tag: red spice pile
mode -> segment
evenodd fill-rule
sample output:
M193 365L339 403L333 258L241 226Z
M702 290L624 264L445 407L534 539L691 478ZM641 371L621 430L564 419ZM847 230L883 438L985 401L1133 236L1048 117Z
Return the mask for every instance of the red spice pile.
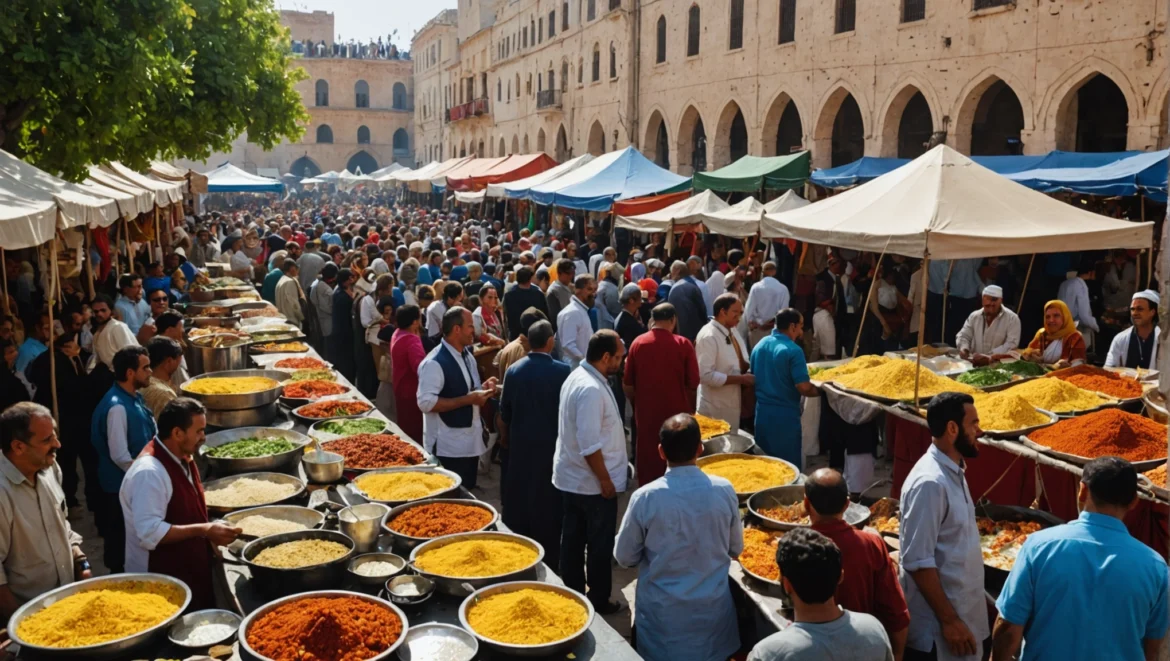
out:
M1086 390L1103 393L1121 399L1139 398L1143 392L1142 385L1137 381L1108 370L1088 365L1081 365L1052 373L1051 377L1061 379Z
M315 358L303 357L299 358L286 358L276 362L274 367L279 368L306 369L325 369L328 367L326 363Z
M363 661L382 653L395 643L402 633L402 622L394 612L366 600L355 597L309 598L286 603L256 619L247 632L247 643L263 657L277 661Z
M323 419L361 414L371 410L372 406L364 402L353 400L329 400L303 406L296 412L303 417L317 419Z
M1028 438L1034 442L1060 452L1092 459L1104 456L1118 456L1132 462L1165 458L1167 454L1167 427L1147 418L1115 409L1107 409L1095 413L1068 419L1030 434Z
M365 434L353 435L323 444L323 450L344 455L346 468L380 468L398 466L411 466L425 462L423 454L414 446L401 440L393 434Z
M430 503L412 507L397 516L387 524L392 530L411 537L422 538L432 538L453 534L483 530L492 521L492 515L487 509L478 506L449 503Z

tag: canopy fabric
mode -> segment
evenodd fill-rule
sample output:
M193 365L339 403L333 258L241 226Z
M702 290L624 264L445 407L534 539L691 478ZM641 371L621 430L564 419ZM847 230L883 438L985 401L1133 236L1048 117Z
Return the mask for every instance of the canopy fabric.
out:
M283 192L284 184L278 180L251 174L229 163L225 163L219 167L207 172L209 192L246 192L263 193L267 192L278 193Z
M111 199L94 195L80 186L51 175L5 151L0 150L0 180L4 180L7 189L16 193L22 193L34 199L48 199L54 202L59 212L56 226L65 229L85 225L97 227L109 226L120 217L116 203Z
M338 188L343 191L348 191L353 189L360 185L374 181L371 176L364 174L353 174L347 171L342 171L337 181Z
M408 169L406 167L398 163L393 163L387 166L370 173L369 174L370 178L377 182L382 182L387 181L391 174Z
M764 209L765 214L781 212L804 207L812 203L802 197L793 190L789 190L783 195L765 204Z
M429 171L416 170L413 174L403 178L402 180L408 183L410 190L416 193L424 194L432 192L432 179L443 175L454 168L474 157L456 157L439 163L436 167Z
M910 162L909 159L862 157L861 159L845 165L816 171L810 176L810 181L819 186L836 189L850 187L873 180Z
M941 144L907 165L863 185L802 208L764 215L761 228L762 237L792 239L857 250L939 259L957 259L1048 252L1151 247L1153 224L1114 220L1080 209L1015 183Z
M326 183L335 183L340 179L341 172L335 171L329 171L318 175L314 178L322 181Z
M281 176L278 168L256 168L256 174L259 176L279 180Z
M103 166L113 173L141 188L155 192L157 206L167 207L171 204L181 203L183 199L183 185L173 182L165 182L152 179L129 168L115 161Z
M168 163L160 161L152 161L149 172L156 177L164 180L185 182L189 184L192 193L207 193L207 177L193 170L180 168Z
M1007 175L1010 179L1033 189L1048 193L1069 192L1106 196L1132 196L1149 190L1153 193L1166 191L1167 161L1170 156L1170 149L1156 152L1139 153L1096 167L1063 168L1047 167L1031 169Z
M709 189L704 191L656 211L634 216L615 215L615 226L644 233L667 232L676 224L693 224L701 222L705 216L726 209L730 206Z
M496 198L525 199L529 197L532 188L546 184L559 178L594 160L593 156L589 154L584 154L543 172L507 183L489 183L487 189L487 196Z
M506 161L508 156L491 158L474 158L447 172L441 176L432 179L432 184L445 187L452 190L467 190L471 183L471 178L482 174Z
M51 195L40 193L33 196L22 186L6 178L0 178L0 248L7 250L17 250L41 245L53 238L56 226L57 204Z
M389 179L400 182L408 180L408 178L416 174L424 174L429 171L432 171L440 165L440 162L436 161L431 162L418 168L401 170L391 174Z
M809 151L802 151L794 154L772 157L760 157L747 155L727 166L711 172L702 172L694 174L694 190L714 190L722 192L755 192L765 188L784 190L799 187L807 181L810 170L811 157Z
M478 175L472 177L467 185L468 190L484 190L488 185L513 181L529 177L549 170L557 166L556 161L543 152L535 154L515 154L508 157L503 161Z
M139 207L137 195L101 184L90 177L78 184L82 188L88 193L96 197L109 199L114 201L119 211L119 215L131 219L142 213L143 209ZM152 207L146 207L147 211Z
M473 204L480 204L484 202L486 195L486 189L482 189L478 191L454 191L454 199L462 203Z
M598 157L589 163L551 182L532 188L530 197L539 204L591 211L609 211L615 201L656 194L678 191L689 187L692 179L675 174L656 165L631 146Z
M613 210L614 215L634 216L659 211L691 197L693 191L685 190L678 192L630 199L614 203Z
M749 196L743 200L726 208L703 216L701 220L705 232L713 234L735 238L743 238L756 235L760 230L760 222L766 207L753 197ZM784 195L790 195L791 191Z
M134 218L139 214L151 212L155 208L156 192L139 187L120 177L97 166L90 165L89 170L89 180L106 187L132 195L135 199L134 209L122 209L123 214L127 214L129 218Z

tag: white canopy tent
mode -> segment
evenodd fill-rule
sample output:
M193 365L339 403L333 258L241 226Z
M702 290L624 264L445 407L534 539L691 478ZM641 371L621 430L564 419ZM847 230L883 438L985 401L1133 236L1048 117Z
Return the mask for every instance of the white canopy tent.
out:
M120 214L116 203L111 199L95 195L80 186L53 176L0 149L0 180L5 190L15 197L25 196L33 200L52 201L59 213L49 227L48 236L40 241L28 245L40 245L53 236L53 227L64 229L82 226L107 227L117 220ZM22 244L44 235L29 225L22 229L16 227L8 228L23 235ZM2 247L10 248L6 240Z
M123 214L130 218L136 217L140 214L151 212L155 206L156 194L152 191L137 186L124 179L91 164L89 168L89 178L86 183L92 182L107 188L129 194L134 198L133 205L122 208Z
M188 184L192 193L207 193L207 177L193 170L180 168L169 163L158 161L152 161L150 168L150 175L160 180L180 182Z
M229 163L224 164L206 173L209 192L282 192L284 187L281 181L245 171Z
M675 224L689 225L700 223L706 217L714 213L728 209L729 205L710 190L706 190L693 196L659 210L635 216L615 216L615 227L623 228L644 233L652 233L669 232Z
M522 198L526 196L526 191L549 182L577 169L593 160L593 155L585 154L574 158L553 168L529 177L511 182L487 185L486 196L494 198Z
M341 172L337 181L338 188L343 191L348 191L357 187L358 185L371 183L373 180L370 175L360 174L360 168L359 173L355 174L345 171Z
M487 190L485 189L478 190L480 191L468 192L458 191L454 192L454 199L462 203L475 204L480 204L484 202Z
M103 166L106 171L131 183L137 187L152 191L155 195L155 205L161 207L166 207L172 204L181 203L183 198L183 185L178 183L161 181L147 177L115 161Z
M375 181L380 182L386 181L389 176L393 173L407 169L406 167L398 163L393 163L387 166L370 173L369 172L369 177Z
M764 238L782 238L857 250L936 259L958 259L1022 254L1122 248L1138 249L1151 247L1153 224L1110 219L1084 210L1022 186L978 164L943 144L908 164L857 187L808 206L764 216L760 232Z
M403 182L408 180L417 174L425 174L434 170L440 165L440 161L433 161L418 168L400 170L391 174L389 177L390 181L397 182Z

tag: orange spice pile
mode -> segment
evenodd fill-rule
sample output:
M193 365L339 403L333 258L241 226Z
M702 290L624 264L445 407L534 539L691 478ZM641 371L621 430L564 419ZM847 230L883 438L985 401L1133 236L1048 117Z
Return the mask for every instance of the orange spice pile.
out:
M491 521L493 517L490 511L482 507L449 503L431 503L413 507L401 513L387 524L391 530L410 537L421 538L433 538L453 534L478 531L486 527Z
M1133 379L1125 377L1117 373L1090 365L1082 365L1062 370L1049 375L1053 378L1058 378L1086 390L1103 393L1121 399L1128 399L1142 396L1143 389L1141 383Z
M1027 437L1032 441L1060 452L1091 459L1106 456L1118 456L1132 462L1163 458L1167 456L1167 427L1145 417L1115 409L1108 409L1078 417L1066 419L1051 426L1032 433Z
M1164 463L1156 468L1145 472L1144 475L1155 485L1162 488L1167 488L1167 465Z
M358 597L337 597L333 598L307 598L286 603L256 619L246 633L248 645L263 657L277 661L364 661L380 654L396 642L402 632L402 621L393 611Z

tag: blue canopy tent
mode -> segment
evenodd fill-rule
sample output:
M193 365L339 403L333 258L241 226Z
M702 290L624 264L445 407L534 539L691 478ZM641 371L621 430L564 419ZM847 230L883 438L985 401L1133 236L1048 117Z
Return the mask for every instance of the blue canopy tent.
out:
M615 201L663 193L676 192L690 188L691 179L670 172L656 165L631 146L621 150L607 153L576 169L545 184L531 188L529 197L538 204L590 211L610 211Z
M251 174L229 163L225 163L219 167L206 173L208 184L207 189L209 193L227 192L282 193L285 185L278 180Z

